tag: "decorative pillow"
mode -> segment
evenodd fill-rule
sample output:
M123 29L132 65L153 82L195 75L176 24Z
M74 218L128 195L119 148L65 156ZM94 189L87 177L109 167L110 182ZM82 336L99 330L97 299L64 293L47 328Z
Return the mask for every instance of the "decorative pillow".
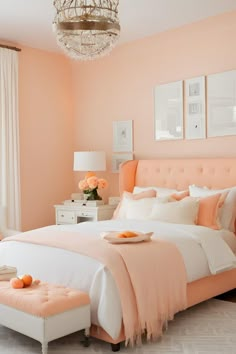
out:
M155 198L144 198L138 200L126 199L125 206L125 215L126 219L143 220L144 220L148 219L152 211L152 210L154 203L158 200Z
M206 187L201 187L194 185L189 185L189 190L190 196L195 197L204 197L215 194L219 193L219 192L214 190L210 190Z
M190 194L189 195L189 190L185 190L187 191L183 191L175 193L170 196L171 198L172 199L178 201L179 201L185 198L186 196L187 198Z
M225 199L227 195L227 191L226 193L220 193L205 197L201 198L199 198L199 209L197 219L197 225L205 226L213 229L218 230L222 228L222 226L219 219L219 211L222 206L223 206Z
M127 192L123 192L121 200L114 212L113 215L113 219L124 219L126 218L127 206L128 203L127 200L139 200L145 198L156 198L156 191L150 189L150 190L139 192L141 193L134 194Z
M236 187L229 188L218 190L213 189L209 189L206 187L201 187L193 185L192 184L189 188L190 196L197 197L204 197L220 193L223 193L228 192L228 193L225 199L224 204L220 210L220 214L219 217L220 223L224 229L235 232L236 207Z
M174 189L165 188L159 187L143 187L135 186L133 190L133 194L139 193L144 191L153 190L157 192L157 196L159 197L168 196L174 193L177 193L178 191Z
M159 203L155 202L149 219L172 223L195 225L196 221L198 212L199 205L199 201L195 198L187 197L182 200L168 203Z

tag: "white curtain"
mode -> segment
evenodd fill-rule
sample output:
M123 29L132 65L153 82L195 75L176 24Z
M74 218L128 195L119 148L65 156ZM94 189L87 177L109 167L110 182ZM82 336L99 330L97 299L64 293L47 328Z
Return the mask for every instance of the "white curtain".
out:
M17 230L21 230L20 194L20 169L19 164L20 160L19 155L19 130L18 107L18 53L13 50L2 48L0 48L0 224L0 230L4 231L10 229Z

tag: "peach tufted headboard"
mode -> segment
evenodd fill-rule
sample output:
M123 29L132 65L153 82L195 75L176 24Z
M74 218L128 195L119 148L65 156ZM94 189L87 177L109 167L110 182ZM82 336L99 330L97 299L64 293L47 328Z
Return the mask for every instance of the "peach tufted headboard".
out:
M124 190L132 192L134 186L156 186L176 189L181 190L186 189L191 184L195 184L201 186L205 186L216 189L221 188L236 186L236 157L234 158L204 158L182 159L167 159L145 160L134 160L123 163L120 167L119 185L120 195Z

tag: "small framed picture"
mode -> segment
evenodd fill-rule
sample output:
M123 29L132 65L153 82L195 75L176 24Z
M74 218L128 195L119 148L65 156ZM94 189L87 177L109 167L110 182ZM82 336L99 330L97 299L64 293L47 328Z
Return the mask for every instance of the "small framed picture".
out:
M208 137L211 137L236 135L236 70L229 71L213 74L207 76L207 93L208 101L207 105L208 117L208 123L207 127L208 133Z
M133 143L132 120L128 120L126 121L114 121L113 124L113 151L116 152L132 152L133 150Z
M128 153L124 154L113 154L112 157L112 171L113 173L117 173L119 172L119 168L120 164L121 164L126 161L133 160L133 154L131 153Z
M206 117L205 106L206 108L205 99L205 76L193 78L191 79L185 80L185 111L186 115L185 128L186 126L185 135L186 139L197 139L206 138Z
M183 139L183 80L165 84L157 85L154 90L155 120L155 140L162 140Z

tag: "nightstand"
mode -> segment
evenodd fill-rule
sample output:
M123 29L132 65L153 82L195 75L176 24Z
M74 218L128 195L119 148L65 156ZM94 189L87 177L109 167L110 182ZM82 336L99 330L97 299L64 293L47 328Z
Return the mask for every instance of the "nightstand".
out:
M96 206L81 205L76 203L70 203L69 205L65 204L55 205L55 210L56 224L60 225L61 224L76 224L85 221L98 221L111 219L115 210L116 206L107 204Z

